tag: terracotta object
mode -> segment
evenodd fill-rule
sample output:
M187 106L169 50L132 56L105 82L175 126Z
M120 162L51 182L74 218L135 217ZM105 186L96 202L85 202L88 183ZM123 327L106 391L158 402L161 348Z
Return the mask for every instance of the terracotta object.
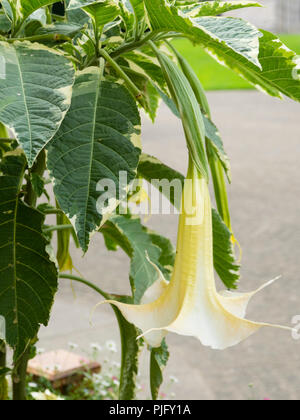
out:
M81 379L83 370L85 372L99 373L101 369L101 365L98 363L90 360L80 355L62 350L55 351L49 352L37 356L33 359L29 361L27 372L37 377L41 377L45 378L51 382L55 389L70 383L75 383Z

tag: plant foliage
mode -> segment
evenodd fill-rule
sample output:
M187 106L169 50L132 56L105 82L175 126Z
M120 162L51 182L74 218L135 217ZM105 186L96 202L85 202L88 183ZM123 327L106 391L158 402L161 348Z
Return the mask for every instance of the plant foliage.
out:
M113 251L120 247L131 260L129 277L132 293L131 297L118 297L122 302L139 303L148 289L156 281L159 270L169 281L173 268L176 252L168 239L144 226L139 218L129 212L123 215L124 202L133 197L142 197L142 191L132 194L133 183L152 180L184 183L184 177L158 159L142 153L141 130L141 111L145 111L154 122L162 99L181 120L190 154L198 169L207 180L212 178L218 210L213 210L214 266L219 276L227 288L236 288L239 277L239 265L236 261L227 192L226 178L231 181L230 164L219 132L212 120L208 103L200 82L189 65L172 45L172 39L179 37L187 38L256 87L275 97L285 96L300 102L299 58L273 34L256 28L249 22L228 16L228 12L245 7L260 7L256 2L227 1L141 0L68 0L61 2L46 0L2 0L0 14L0 315L5 318L7 331L6 342L14 351L14 399L21 399L27 360L31 344L36 342L40 325L47 325L59 277L66 278L73 275L61 273L73 269L70 247L71 239L87 253L92 234L102 234L108 249ZM138 370L138 355L142 343L137 341L138 331L114 308L120 328L123 348L120 397L132 400L135 396L135 380ZM159 349L151 349L150 378L152 397L156 399L163 380L162 373L169 356L165 341ZM180 210L181 198L172 191L168 198L176 208ZM115 186L115 196L107 194L107 181ZM57 226L45 218L51 214L56 215ZM58 246L56 260L52 249L57 236ZM11 372L1 365L3 385L3 376ZM91 285L103 296L112 296ZM164 195L163 189L157 184L158 190ZM169 148L172 154L172 145L161 145Z

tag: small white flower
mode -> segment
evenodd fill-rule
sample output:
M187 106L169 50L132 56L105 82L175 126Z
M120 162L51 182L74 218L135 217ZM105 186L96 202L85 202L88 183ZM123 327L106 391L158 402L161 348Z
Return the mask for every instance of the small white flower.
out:
M37 348L36 351L37 355L41 355L41 354L45 353L45 349L43 348Z
M174 376L170 376L170 381L175 384L178 384L179 382L179 380Z
M34 400L39 400L39 401L43 400L47 400L47 399L44 393L40 392L32 392L31 395Z
M118 380L114 379L113 382L114 385L119 386L120 386L120 382Z
M64 401L64 399L50 392L51 391L47 389L45 392L35 392L31 393L31 396L36 400L40 400L44 401L49 400L55 400Z
M117 346L115 342L111 340L109 341L107 341L106 344L106 348L113 353L117 353Z
M110 383L104 380L103 379L102 384L103 386L107 388L108 387L111 385Z
M91 347L93 351L100 352L102 351L102 347L97 343L91 343L90 347Z
M27 384L29 385L28 386L31 388L36 388L39 386L35 383L31 382Z
M100 395L104 397L107 396L108 393L106 391L102 390L101 392L100 390Z
M79 347L76 343L70 342L69 341L68 346L71 350L74 350L78 348Z

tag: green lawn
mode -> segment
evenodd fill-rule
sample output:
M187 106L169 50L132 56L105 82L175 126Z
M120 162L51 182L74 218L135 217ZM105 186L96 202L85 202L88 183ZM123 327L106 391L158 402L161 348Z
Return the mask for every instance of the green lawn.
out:
M237 89L247 89L252 88L246 81L238 76L232 71L219 64L207 54L199 47L194 47L188 40L182 39L174 40L174 44L185 58L190 62L204 86L208 90ZM283 35L279 38L290 48L300 54L300 35Z

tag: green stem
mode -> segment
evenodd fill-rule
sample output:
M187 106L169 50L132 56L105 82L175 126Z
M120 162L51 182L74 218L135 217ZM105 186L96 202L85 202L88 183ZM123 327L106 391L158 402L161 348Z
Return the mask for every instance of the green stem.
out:
M111 56L112 58L116 58L125 53L136 49L142 46L155 37L159 32L158 31L154 32L154 31L149 33L139 40L138 41L134 40L134 41L123 45L112 52Z
M46 16L46 23L48 24L52 24L52 14L50 8L50 6L46 6L45 8Z
M0 139L0 143L9 143L14 141L16 139L10 138L1 137Z
M103 58L107 61L116 72L125 82L127 86L138 101L143 102L143 97L141 92L122 69L110 55L104 50L100 50L100 53Z
M26 387L27 367L31 348L30 344L27 349L23 355L22 355L17 364L17 365L14 370L13 377L13 400L16 401L23 401L27 399L26 396Z
M124 400L123 396L128 394L126 387L126 381L123 380L126 378L126 364L127 360L126 355L126 347L125 349L126 338L124 335L124 333L121 320L122 316L121 312L113 305L111 305L112 309L113 309L117 319L119 327L120 332L121 344L121 352L122 350L121 358L121 362L119 396L119 400ZM75 276L67 274L60 274L58 278L73 280L83 284L87 286L95 291L107 300L113 299L111 298L115 297L108 294L92 283L82 278Z
M39 155L33 167L29 170L29 174L31 173L35 173L42 177L45 171L46 167L46 154L44 150L42 150ZM29 176L27 183L26 190L24 201L30 206L36 207L37 199L38 198L34 190Z
M99 46L100 40L100 34L95 22L93 20L93 25L95 40L95 50L97 58L101 57L100 56L100 50Z
M69 224L65 225L57 225L53 226L43 229L43 232L46 233L50 233L56 231L66 230L70 230L73 229L73 226ZM59 213L55 213L57 214L61 214L61 212ZM54 214L53 211L52 214Z
M188 35L180 33L175 33L169 34L171 33L167 33L165 34L161 34L156 40L156 41L167 40L171 40L175 38L191 38ZM192 42L192 39L191 40Z
M60 274L59 277L61 279L67 279L75 281L83 284L87 286L95 291L106 299L111 299L111 296L92 283L84 279L77 276L72 275L68 274Z
M46 215L62 215L64 214L62 210L58 209L52 209L48 210L43 210L43 213Z

